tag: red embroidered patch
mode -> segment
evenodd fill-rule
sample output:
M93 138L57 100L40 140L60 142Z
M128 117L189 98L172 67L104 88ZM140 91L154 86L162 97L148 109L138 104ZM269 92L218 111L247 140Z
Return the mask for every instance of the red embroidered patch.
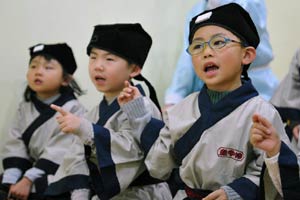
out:
M240 161L244 159L244 153L238 150L232 149L233 148L220 147L217 152L217 153L219 157L223 157L232 158L232 159Z

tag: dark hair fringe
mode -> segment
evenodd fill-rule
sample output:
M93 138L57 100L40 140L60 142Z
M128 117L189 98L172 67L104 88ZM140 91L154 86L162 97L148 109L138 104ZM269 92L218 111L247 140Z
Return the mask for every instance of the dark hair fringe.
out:
M29 65L33 59L38 56L42 56L43 57L48 61L52 60L50 59L55 59L56 60L52 55L44 53L36 53L38 54L34 54L31 58L30 56Z

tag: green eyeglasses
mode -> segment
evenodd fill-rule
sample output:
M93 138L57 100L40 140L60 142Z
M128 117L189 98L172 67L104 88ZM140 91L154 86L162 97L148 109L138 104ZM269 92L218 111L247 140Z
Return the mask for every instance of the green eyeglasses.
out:
M217 35L215 36L213 36L210 40L206 42L200 41L193 41L189 46L187 49L187 52L191 55L195 55L203 52L205 48L206 44L208 44L211 49L215 49L214 50L223 48L225 46L230 42L238 43L242 45L242 46L246 46L247 45L241 42L237 41L236 41L223 36Z

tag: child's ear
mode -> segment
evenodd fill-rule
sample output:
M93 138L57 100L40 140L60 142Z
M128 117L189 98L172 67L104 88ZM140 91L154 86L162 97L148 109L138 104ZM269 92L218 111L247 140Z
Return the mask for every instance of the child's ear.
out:
M63 77L62 87L63 86L68 86L71 81L73 78L73 76L71 75L67 75Z
M244 50L244 52L242 62L243 65L246 65L253 62L253 61L256 57L256 49L254 47L250 46L249 47L245 47Z
M140 74L141 73L141 69L140 66L133 64L135 65L132 65L131 73L130 74L131 79L132 78Z

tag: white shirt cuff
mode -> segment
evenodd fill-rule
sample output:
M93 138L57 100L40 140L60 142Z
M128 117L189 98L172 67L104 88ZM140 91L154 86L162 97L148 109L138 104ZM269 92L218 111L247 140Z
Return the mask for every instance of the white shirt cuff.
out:
M13 184L15 184L19 179L22 175L22 171L20 169L16 168L9 168L5 170L3 176L2 183Z
M71 200L78 200L89 199L90 194L90 190L88 189L76 189L77 190L73 190L71 193Z
M42 177L45 173L46 172L38 168L34 167L30 169L25 172L24 176L25 176L33 182L38 178Z
M270 177L275 187L281 196L283 196L283 194L282 190L280 172L278 162L279 154L278 152L275 156L268 158L266 155L266 153L264 153L264 158L268 171Z
M264 158L266 165L271 164L277 163L278 161L279 156L279 152L274 156L269 158L269 156L268 158L265 152L264 154Z

